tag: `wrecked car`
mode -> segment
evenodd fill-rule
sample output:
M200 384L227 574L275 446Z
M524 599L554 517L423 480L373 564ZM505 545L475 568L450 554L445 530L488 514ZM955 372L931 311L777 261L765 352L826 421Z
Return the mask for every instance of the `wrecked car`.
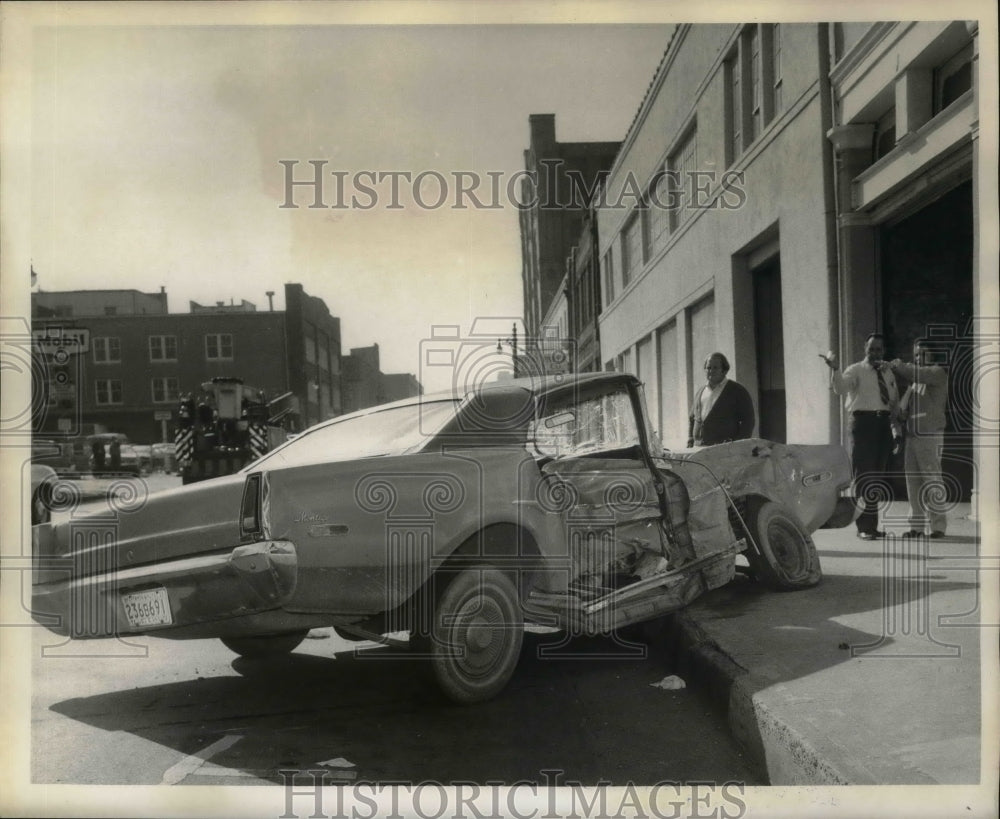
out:
M468 390L407 399L318 424L235 474L155 494L108 517L72 516L67 522L34 526L33 618L56 632L80 639L144 633L174 639L216 638L244 657L291 652L312 628L333 626L342 635L364 640L408 630L410 649L425 661L445 695L458 702L484 701L503 689L517 665L525 621L580 633L605 633L673 611L733 579L739 552L756 578L777 589L805 588L819 582L822 569L809 533L823 525L847 525L853 506L840 492L851 483L847 455L840 446L786 446L757 439L674 453L663 451L647 421L640 382L631 375L606 373L496 382Z

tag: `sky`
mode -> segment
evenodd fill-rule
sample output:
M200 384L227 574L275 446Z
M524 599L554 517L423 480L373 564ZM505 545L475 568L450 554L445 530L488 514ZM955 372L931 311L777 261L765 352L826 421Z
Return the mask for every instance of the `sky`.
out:
M268 289L275 291L274 307L283 310L283 283L299 282L341 318L343 350L378 343L384 372L412 372L425 381L435 379L420 367L420 344L436 325L457 325L467 334L477 318L522 316L519 216L506 188L523 168L530 113L554 113L559 141L622 140L669 41L670 24L613 25L83 25L64 17L61 25L35 29L31 61L31 262L41 290L131 288L153 293L165 286L171 312L188 312L190 300L203 304L247 300L266 310ZM285 183L314 179L314 163L321 163L324 207L315 208L314 188ZM482 205L459 193L459 172Z

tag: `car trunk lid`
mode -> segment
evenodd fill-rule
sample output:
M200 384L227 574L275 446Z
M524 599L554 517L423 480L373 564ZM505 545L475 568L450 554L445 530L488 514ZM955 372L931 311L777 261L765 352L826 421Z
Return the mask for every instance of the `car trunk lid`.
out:
M68 520L36 526L33 535L35 565L34 583L41 583L67 579L67 570L75 579L141 565L235 548L240 543L239 516L245 476L237 474L146 496L137 493L120 495L106 503L105 508L86 514L72 513Z

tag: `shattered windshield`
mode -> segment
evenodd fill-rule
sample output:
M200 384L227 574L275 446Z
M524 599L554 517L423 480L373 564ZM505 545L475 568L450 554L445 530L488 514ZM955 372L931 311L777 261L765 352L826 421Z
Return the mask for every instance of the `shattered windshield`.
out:
M529 439L536 455L553 458L576 457L588 454L625 449L641 444L630 396L626 390L612 393L549 406L531 425Z
M262 467L273 468L370 457L406 454L417 450L440 430L445 423L454 416L457 404L453 399L388 408L314 427L250 465L245 471L251 471Z

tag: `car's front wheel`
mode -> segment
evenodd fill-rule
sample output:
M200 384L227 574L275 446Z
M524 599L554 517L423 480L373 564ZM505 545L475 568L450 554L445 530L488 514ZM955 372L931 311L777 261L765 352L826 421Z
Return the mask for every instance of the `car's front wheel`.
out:
M792 590L814 586L821 581L822 574L818 553L810 535L798 520L780 505L771 501L755 500L749 504L747 521L752 539L746 552L747 560L754 575L767 586L779 590Z
M507 575L496 569L485 567L465 569L455 574L436 598L432 608L429 632L413 634L411 640L413 648L427 657L434 680L448 698L459 703L470 703L488 700L500 692L511 678L519 660L523 637L523 617L516 587Z
M243 657L255 659L291 653L306 637L308 630L298 631L272 635L220 638L224 645L237 654Z

